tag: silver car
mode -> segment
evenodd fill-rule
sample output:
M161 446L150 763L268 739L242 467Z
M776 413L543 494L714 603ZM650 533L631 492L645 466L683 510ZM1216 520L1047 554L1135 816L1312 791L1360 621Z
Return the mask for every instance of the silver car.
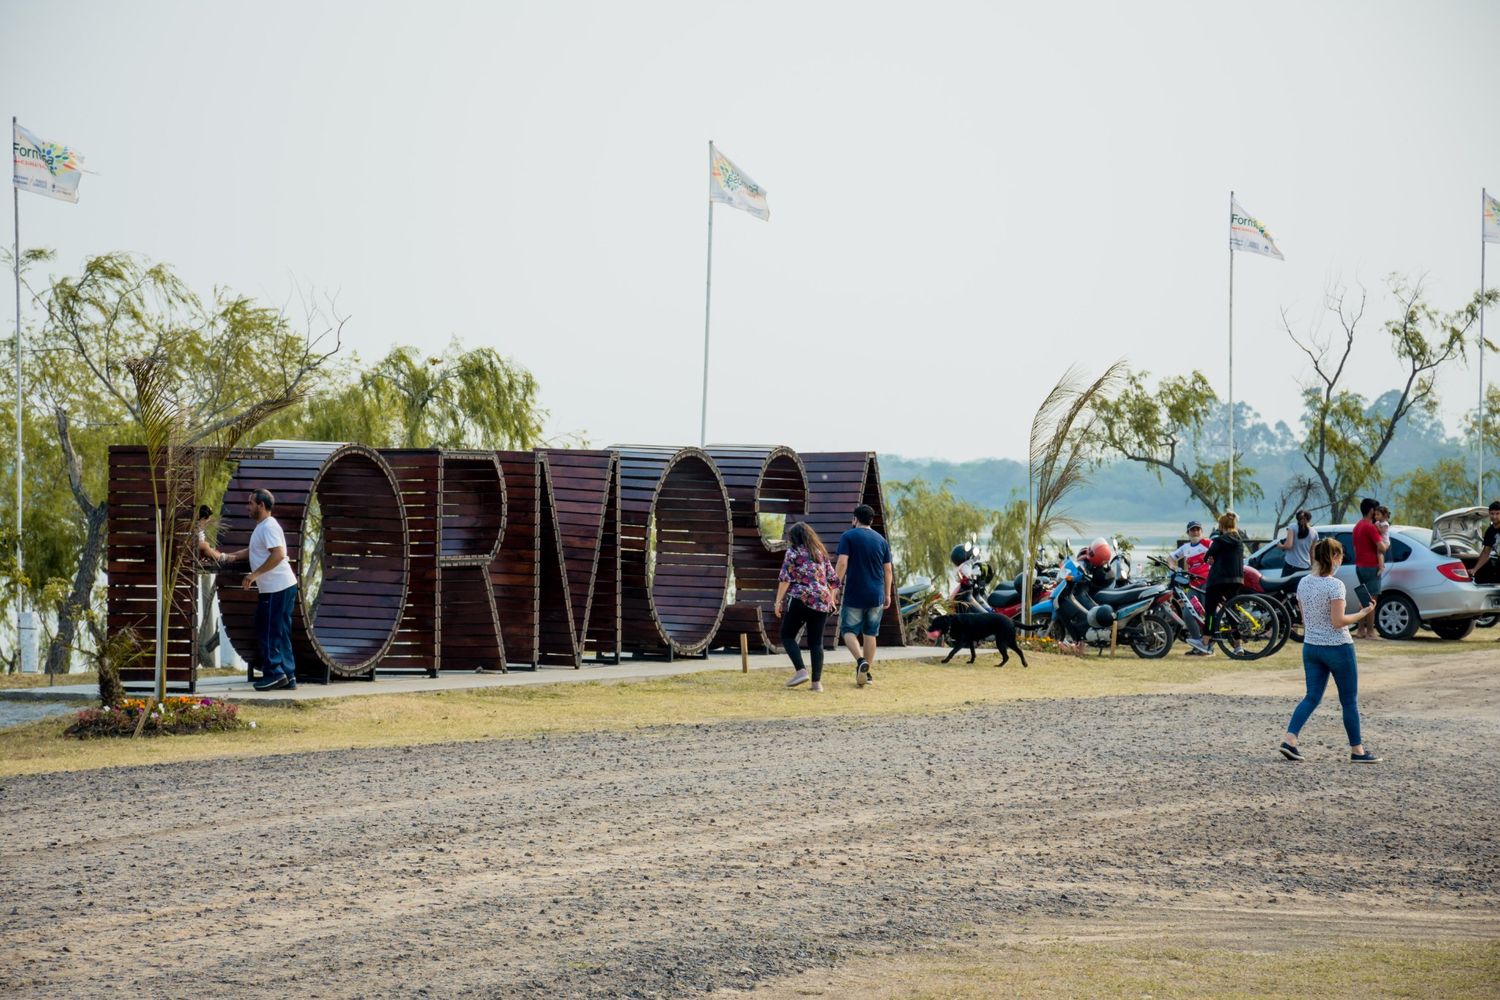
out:
M1423 626L1445 639L1463 639L1474 629L1475 619L1500 612L1500 585L1474 584L1463 561L1448 553L1439 536L1439 551L1433 551L1434 533L1430 528L1392 524L1385 573L1375 615L1375 628L1386 639L1409 639ZM1359 610L1354 588L1358 583L1353 556L1353 524L1315 526L1320 537L1332 537L1340 542L1347 556L1337 575L1345 582L1349 613ZM1269 579L1278 579L1282 574L1284 552L1273 541L1255 552L1247 562Z

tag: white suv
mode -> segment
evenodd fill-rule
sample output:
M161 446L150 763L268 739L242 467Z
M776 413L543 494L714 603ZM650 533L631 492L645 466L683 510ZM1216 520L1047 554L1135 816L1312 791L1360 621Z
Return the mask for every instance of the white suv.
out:
M1445 639L1463 639L1475 627L1475 619L1500 612L1500 585L1475 584L1462 560L1432 548L1434 537L1432 529L1392 524L1385 573L1375 615L1375 627L1386 639L1409 639L1423 626ZM1346 558L1337 575L1345 582L1349 613L1359 610L1354 591L1357 581L1353 556L1353 524L1315 526L1320 538L1333 537L1342 544ZM1271 580L1281 578L1284 552L1271 542L1256 551L1247 562Z

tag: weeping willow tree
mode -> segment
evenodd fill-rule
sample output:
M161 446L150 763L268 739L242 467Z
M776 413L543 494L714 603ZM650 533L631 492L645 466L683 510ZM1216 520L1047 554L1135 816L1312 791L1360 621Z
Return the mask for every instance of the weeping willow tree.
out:
M301 319L218 287L208 299L196 295L168 267L124 252L86 258L79 272L51 278L42 288L25 285L43 318L22 359L28 368L24 402L28 427L50 429L33 454L28 441L27 468L50 479L65 505L49 517L27 517L32 546L47 538L56 556L27 566L49 566L47 587L60 595L50 604L57 625L46 655L48 673L66 673L75 654L96 658L109 641L96 599L108 522L107 445L145 439L148 424L155 427L154 455L164 468L189 461L180 450L194 447L200 488L215 497L228 479L218 459L251 425L322 386L327 366L339 348L344 322L332 301L321 307L308 296ZM50 252L28 252L24 260L34 265L52 261Z
M1024 570L1026 590L1029 594L1035 563L1036 542L1065 530L1078 530L1079 526L1067 513L1066 501L1086 484L1094 450L1092 445L1098 406L1119 383L1127 372L1123 362L1117 361L1091 381L1075 366L1068 369L1043 400L1032 421L1029 445L1028 519ZM1022 602L1029 623L1029 602Z

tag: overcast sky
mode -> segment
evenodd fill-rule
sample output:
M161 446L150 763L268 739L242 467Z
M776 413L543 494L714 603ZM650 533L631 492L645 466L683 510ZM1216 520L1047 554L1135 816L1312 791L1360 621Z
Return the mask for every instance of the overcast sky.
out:
M553 433L579 432L593 442L697 443L702 356L708 139L768 191L771 221L716 208L709 439L958 458L1024 455L1024 426L1047 387L1074 361L1096 370L1117 357L1159 373L1203 367L1224 391L1229 190L1272 231L1287 260L1238 255L1235 270L1236 388L1269 419L1295 419L1304 364L1279 329L1283 306L1302 329L1316 321L1329 282L1363 282L1379 292L1390 271L1425 277L1434 304L1452 309L1478 288L1480 187L1500 188L1500 3L1047 4L947 3L133 3L0 0L0 94L23 125L88 157L77 206L22 194L22 244L54 247L64 268L93 253L126 248L172 264L202 293L219 284L279 302L296 282L337 292L352 349L371 359L395 343L491 345L537 373ZM1400 374L1378 325L1392 313L1385 294L1375 295L1350 385L1375 396ZM1476 398L1475 372L1456 368L1443 381L1448 425Z

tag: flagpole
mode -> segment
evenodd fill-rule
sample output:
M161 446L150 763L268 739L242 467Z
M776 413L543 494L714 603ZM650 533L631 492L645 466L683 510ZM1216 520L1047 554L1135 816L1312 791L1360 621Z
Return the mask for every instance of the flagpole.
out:
M1487 191L1482 188L1481 214L1481 269L1479 335L1479 351L1478 374L1479 378L1478 427L1478 464L1476 482L1476 505L1485 506L1484 476L1486 416L1486 396L1484 376L1484 357L1486 349L1484 326L1486 308L1484 294L1486 290L1485 267L1486 243L1484 229L1484 210L1487 205Z
M22 580L23 559L22 538L23 462L22 353L20 260L19 249L19 190L13 179L14 233L13 267L15 282L15 370L16 386L15 409L16 447L15 451L16 523L16 539L15 543L18 641L25 604L25 590ZM18 120L12 116L12 130L14 138Z
M700 422L700 447L706 446L706 417L709 363L710 317L711 301L713 201L711 197L708 201L707 245L707 266L705 296L705 313L703 369ZM713 167L713 142L709 141L709 165L711 174Z
M1028 491L1026 512L1025 551L1023 570L1023 589L1021 595L1022 623L1028 625L1032 623L1031 613L1033 588L1032 582L1034 571L1034 545L1033 540L1034 520L1032 466L1032 451L1028 447Z
M1234 250L1232 242L1229 249L1228 320L1228 496L1227 510L1232 510L1234 506L1234 481L1235 459L1234 430L1235 417L1234 409L1233 370L1233 274ZM1234 194L1231 190L1231 226L1233 226L1233 214Z

